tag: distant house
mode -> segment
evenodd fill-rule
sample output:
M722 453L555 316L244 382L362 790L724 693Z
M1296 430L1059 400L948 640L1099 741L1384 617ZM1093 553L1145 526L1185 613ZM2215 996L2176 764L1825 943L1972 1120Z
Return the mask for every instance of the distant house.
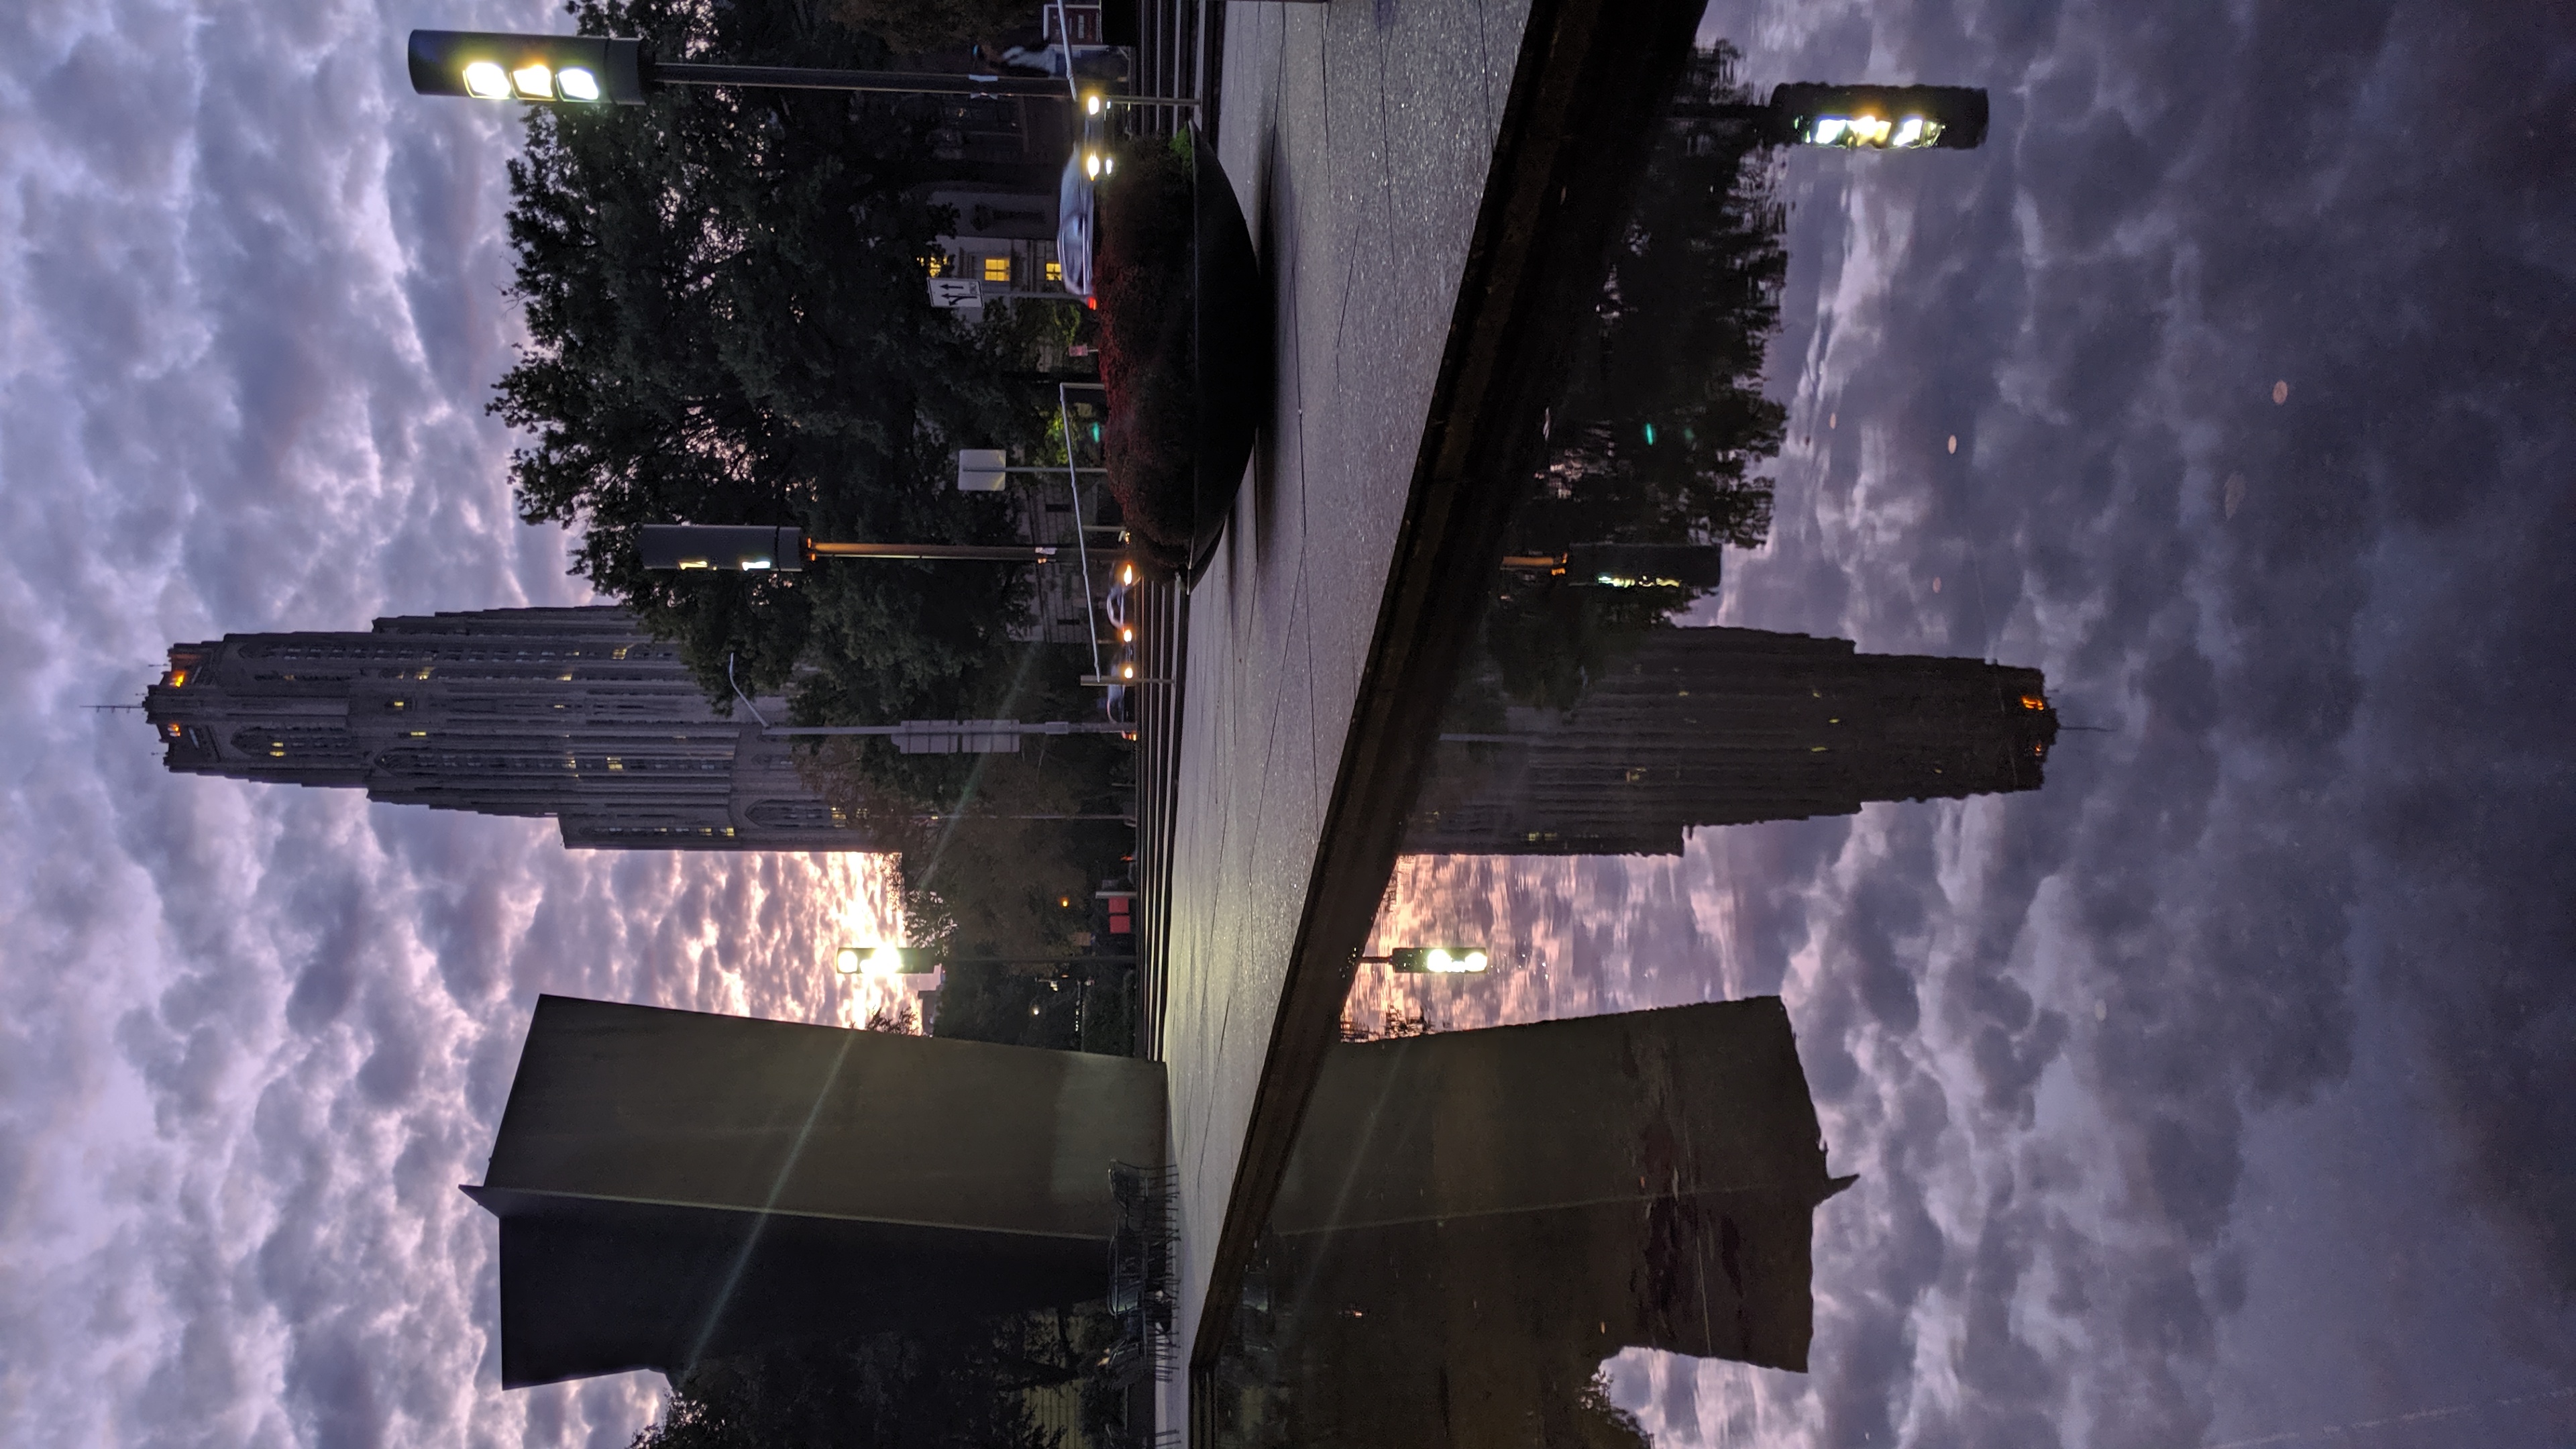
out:
M926 259L932 303L978 320L988 300L1049 295L1068 298L1056 252L1058 205L1054 192L993 185L952 184L930 192L930 203L954 211L954 229L934 238L935 253Z

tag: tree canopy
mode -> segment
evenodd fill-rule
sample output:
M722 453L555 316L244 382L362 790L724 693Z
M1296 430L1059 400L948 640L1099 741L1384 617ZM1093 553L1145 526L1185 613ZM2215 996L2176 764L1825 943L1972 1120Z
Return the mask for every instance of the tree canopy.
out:
M1059 1449L1060 1436L1038 1426L1024 1395L1028 1387L1077 1381L1083 1372L1053 1352L1037 1315L936 1331L886 1333L848 1340L793 1342L704 1364L676 1381L665 1418L637 1435L634 1449L834 1449L847 1444L881 1449Z
M1624 231L1613 245L1590 319L1576 335L1562 391L1552 410L1544 463L1517 503L1510 527L1513 554L1554 554L1584 542L1689 543L1758 547L1768 538L1773 483L1753 470L1776 454L1784 438L1785 409L1762 393L1763 368L1787 265L1769 147L1751 122L1712 119L1667 122L1652 143ZM1484 620L1485 687L1464 690L1461 720L1490 720L1504 701L1567 707L1604 663L1702 592L1688 589L1609 590L1506 578ZM1711 104L1751 99L1733 80L1734 50L1722 44L1696 55L1678 99Z
M996 542L1010 529L1002 503L949 488L955 447L1025 443L1039 424L1008 388L998 342L929 306L920 262L941 226L923 186L957 170L934 153L939 104L926 98L674 86L639 107L529 107L526 152L511 168L510 228L530 341L499 385L493 409L532 438L512 459L522 516L584 529L575 568L679 642L715 698L731 656L746 689L795 690L801 714L862 722L969 713L1026 595L1023 571L1004 565L843 562L796 574L648 574L637 562L637 527L657 521L792 524L830 540ZM859 68L886 64L888 45L824 6L773 0L580 0L571 9L582 32L642 35L664 56Z

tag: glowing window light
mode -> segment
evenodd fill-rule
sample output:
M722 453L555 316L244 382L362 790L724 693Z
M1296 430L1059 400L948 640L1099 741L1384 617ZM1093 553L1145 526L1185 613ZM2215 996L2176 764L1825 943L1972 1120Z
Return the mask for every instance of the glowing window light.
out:
M486 99L508 99L512 93L507 73L502 66L492 61L485 60L470 63L464 67L462 78L470 96Z

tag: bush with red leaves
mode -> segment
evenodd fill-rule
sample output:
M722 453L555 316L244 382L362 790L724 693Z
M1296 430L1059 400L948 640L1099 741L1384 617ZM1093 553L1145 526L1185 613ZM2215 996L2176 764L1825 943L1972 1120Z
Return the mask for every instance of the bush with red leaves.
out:
M1118 499L1142 560L1171 570L1185 566L1192 537L1198 423L1193 338L1193 199L1191 163L1171 147L1148 142L1119 155L1114 184L1101 186L1098 198L1099 233L1095 285L1102 329L1100 368L1109 407L1103 439L1110 490Z

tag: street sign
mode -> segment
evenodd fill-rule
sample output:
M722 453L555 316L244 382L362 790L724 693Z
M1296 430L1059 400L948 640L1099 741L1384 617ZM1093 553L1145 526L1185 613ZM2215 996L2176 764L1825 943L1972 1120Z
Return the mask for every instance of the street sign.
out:
M961 449L958 453L957 490L969 492L999 492L1004 488L1008 470L1006 452L1000 449Z

